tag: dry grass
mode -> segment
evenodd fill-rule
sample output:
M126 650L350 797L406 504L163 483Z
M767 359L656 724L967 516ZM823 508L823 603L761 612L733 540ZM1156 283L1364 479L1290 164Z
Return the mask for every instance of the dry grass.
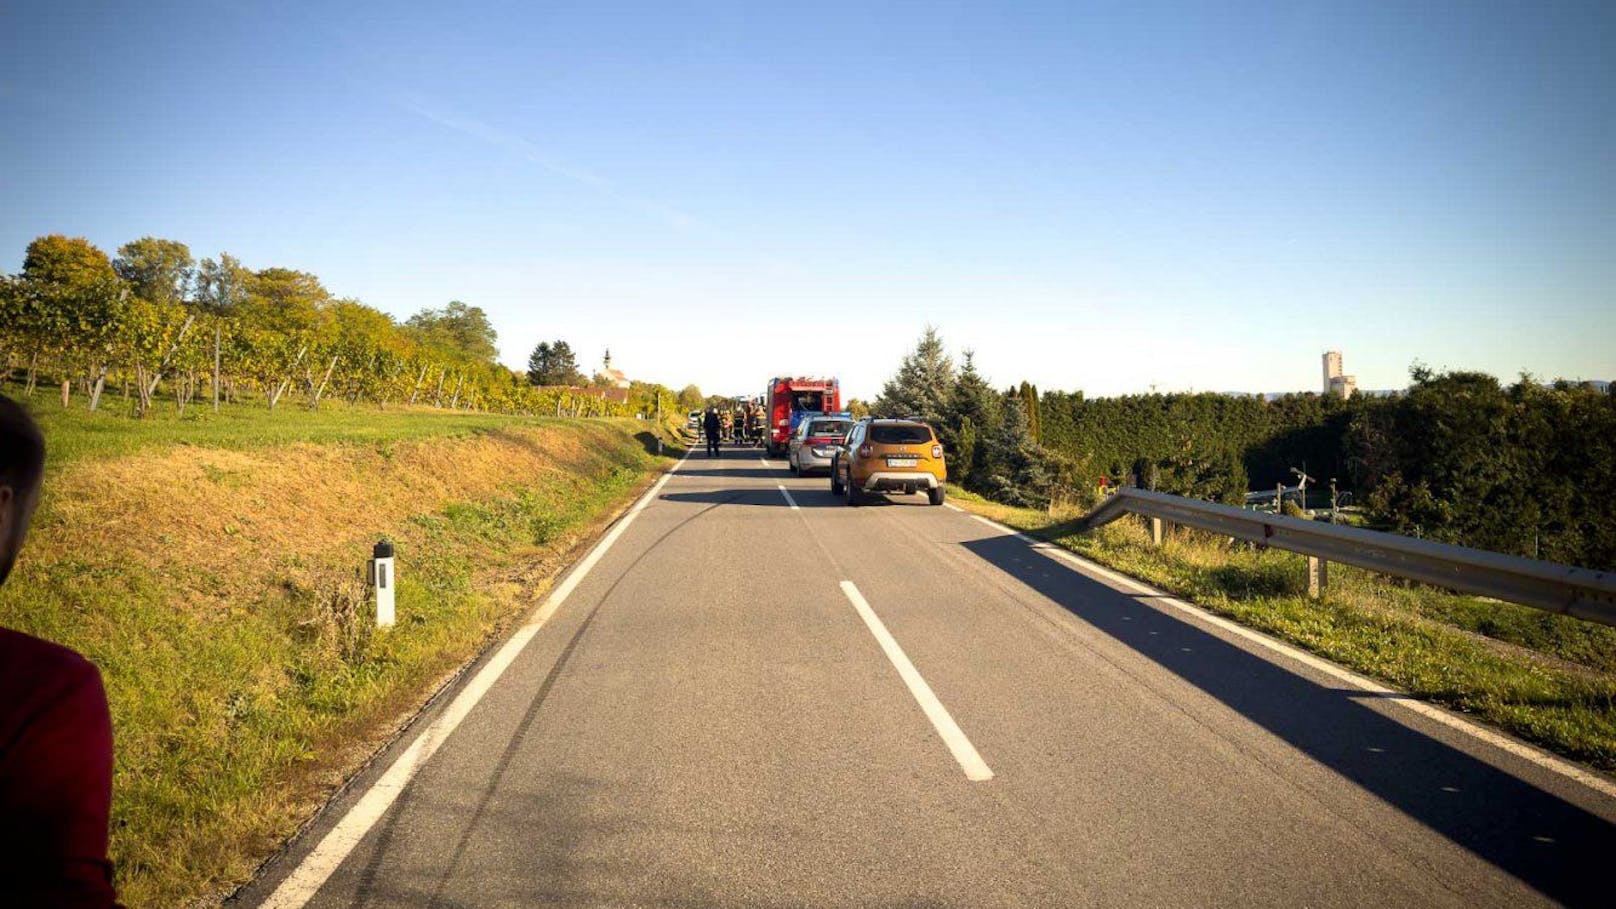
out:
M548 578L603 519L641 487L661 466L633 435L643 424L615 421L513 422L507 427L417 438L204 448L183 444L113 447L133 454L79 458L51 471L46 499L19 570L0 592L0 623L74 646L102 667L113 712L116 744L113 850L122 897L132 907L215 904L254 869L435 687L547 589ZM356 625L353 580L376 538L392 538L399 555L398 626L369 636Z
M328 554L368 544L412 515L434 512L451 502L480 500L537 483L547 476L575 474L607 437L602 427L510 429L458 439L430 439L375 446L298 444L282 448L239 451L180 448L68 468L51 485L29 558L46 562L55 554L117 551L155 570L175 573L212 572L238 590L210 588L203 603L228 603L225 593L261 590L266 568L280 574Z

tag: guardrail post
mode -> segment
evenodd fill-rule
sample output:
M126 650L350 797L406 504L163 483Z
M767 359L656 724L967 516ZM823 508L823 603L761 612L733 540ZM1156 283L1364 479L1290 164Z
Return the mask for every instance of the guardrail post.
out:
M1150 520L1150 525L1152 544L1157 547L1162 546L1164 524L1163 519L1152 517Z
M1307 556L1308 594L1309 598L1318 599L1327 585L1328 563L1324 560L1315 556Z

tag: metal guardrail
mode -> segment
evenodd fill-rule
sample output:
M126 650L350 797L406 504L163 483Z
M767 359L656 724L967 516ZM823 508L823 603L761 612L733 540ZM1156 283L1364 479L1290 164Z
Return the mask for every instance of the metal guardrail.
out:
M1094 529L1131 513L1302 554L1318 560L1343 563L1382 573L1609 625L1616 625L1616 572L1601 571L1405 537L1400 535L1252 511L1220 504L1132 488L1121 488L1079 521L1080 530Z

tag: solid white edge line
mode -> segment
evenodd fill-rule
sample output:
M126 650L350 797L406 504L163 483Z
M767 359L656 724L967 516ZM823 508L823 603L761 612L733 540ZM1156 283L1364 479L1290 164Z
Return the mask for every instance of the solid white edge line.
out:
M1400 695L1404 693L1262 633L1234 622L1137 580L1114 571L1056 545L1043 542L983 516L967 512L974 519L1028 544L1048 557L1063 560L1177 610L1366 692L1381 695ZM1435 705L1405 696L1387 698L1386 703L1408 710L1487 744L1544 770L1585 786L1606 797L1616 799L1616 783L1558 756L1501 733L1468 721Z
M638 500L529 618L461 690L445 710L405 750L273 892L260 909L299 909L311 899L410 783L412 778L492 687L549 618L553 616L587 574L684 463L692 449L687 449L686 454Z
M789 505L792 510L800 510L798 504L787 489L783 484L777 484L777 487Z
M993 778L992 771L943 705L852 581L842 579L840 587L871 632L968 778L973 781L987 781Z

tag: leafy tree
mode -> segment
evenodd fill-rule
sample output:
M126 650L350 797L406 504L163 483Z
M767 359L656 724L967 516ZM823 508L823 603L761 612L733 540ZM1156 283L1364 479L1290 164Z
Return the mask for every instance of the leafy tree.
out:
M688 384L678 393L677 402L680 408L687 411L702 408L704 399L699 387L693 384Z
M634 381L630 383L628 405L634 409L635 413L648 419L655 419L659 410L665 420L677 420L682 423L683 418L678 401L672 390L656 383Z
M219 315L229 315L237 311L248 297L252 273L241 265L239 260L227 253L221 253L217 260L206 258L202 259L195 273L194 303L209 312Z
M235 399L243 388L257 388L272 409L296 388L311 409L332 394L385 407L392 402L529 414L621 416L667 410L674 396L657 385L637 385L626 402L530 387L522 375L474 354L491 356L493 333L481 311L457 303L406 328L358 301L334 299L314 275L280 267L252 273L229 255L203 261L191 281L185 277L187 251L179 244L147 238L123 246L116 264L84 240L53 236L36 239L21 275L0 277L0 362L13 369L19 358L27 364L29 392L39 371L80 382L94 408L109 377L131 391L135 413L147 413L164 383L181 411L196 392L200 372L212 372L215 395Z
M20 277L24 303L30 315L31 339L36 348L55 347L81 375L89 394L89 409L96 410L113 355L127 290L104 252L83 239L52 235L36 239L29 245Z
M1359 486L1368 490L1370 516L1392 529L1465 545L1606 569L1616 565L1616 522L1608 505L1616 491L1616 398L1567 381L1546 387L1526 374L1508 388L1487 374L1459 371L1439 374L1416 366L1408 393L1355 413L1351 441Z
M128 284L133 296L156 304L179 305L187 301L195 276L195 262L188 247L181 242L151 237L147 237L122 245L118 251L118 256L113 262L114 269Z
M452 301L440 310L426 309L410 317L405 324L423 345L441 353L459 356L474 362L492 363L497 355L497 334L484 311L480 307L470 306L460 301Z
M885 383L881 394L872 406L872 413L882 417L915 417L937 425L943 422L947 412L949 396L956 378L953 360L945 351L941 338L934 327L927 326L915 349L904 357L897 373Z
M276 267L264 269L252 274L247 283L247 296L243 307L258 327L289 334L311 331L319 324L321 311L331 302L331 296L316 276L305 272Z
M583 384L583 378L577 367L576 358L569 344L561 339L554 342L542 342L536 346L528 361L527 377L529 384L536 386L575 386Z
M158 386L182 351L196 318L177 300L151 300L131 294L122 309L114 349L119 359L133 368L136 395L134 407L137 416L144 416L151 409Z

